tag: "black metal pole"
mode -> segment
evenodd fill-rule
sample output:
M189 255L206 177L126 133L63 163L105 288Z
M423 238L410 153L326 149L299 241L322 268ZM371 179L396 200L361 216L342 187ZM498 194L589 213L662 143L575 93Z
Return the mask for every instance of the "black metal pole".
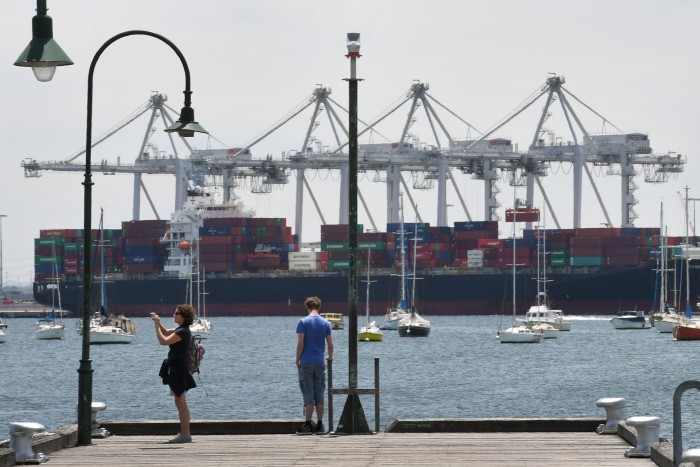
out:
M190 86L190 72L184 57L178 48L166 38L158 34L147 31L137 30L131 30L116 35L104 43L94 56L89 69L88 80L86 137L84 187L83 281L82 320L82 354L78 371L79 376L78 389L78 445L90 445L92 432L91 421L93 378L93 371L90 358L90 338L89 334L90 322L91 276L91 245L92 241L91 222L92 194L91 149L92 129L93 87L93 77L96 64L100 56L109 45L124 37L135 35L144 35L156 38L170 46L181 60L185 73L186 80L185 95L185 105L189 108L191 95Z
M356 60L360 55L358 51L348 53L351 63L351 76L349 80L349 189L348 205L349 215L348 221L349 235L348 241L349 259L349 289L348 293L349 311L349 329L348 333L349 355L349 388L348 397L338 427L338 432L352 434L369 432L365 416L356 390L358 386L357 353L357 318L358 296L358 275L357 232L358 228L357 215L357 164L358 114L357 110L358 94L358 80L356 76Z

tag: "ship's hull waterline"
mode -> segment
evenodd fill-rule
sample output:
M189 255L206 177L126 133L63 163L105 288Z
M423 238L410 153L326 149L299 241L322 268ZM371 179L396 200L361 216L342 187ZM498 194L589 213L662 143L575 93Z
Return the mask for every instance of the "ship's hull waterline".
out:
M346 313L348 306L348 277L344 274L311 275L298 273L294 274L248 275L226 278L206 277L207 300L206 307L208 316L294 316L304 314L303 302L307 296L317 295L323 300L323 311ZM601 268L587 271L548 273L548 294L554 307L564 310L565 315L614 315L621 309L652 309L655 299L655 284L657 277L652 264L644 267ZM425 315L490 315L509 314L512 309L511 295L512 275L498 272L420 275L416 285L416 304ZM150 311L166 312L185 300L186 279L162 278L114 279L107 283L107 294L112 304L110 312L130 317L147 316ZM395 276L387 275L373 275L372 293L374 297L372 307L378 315L395 304L398 286ZM64 308L78 314L82 303L82 281L68 281L60 283ZM536 284L533 272L517 276L518 308L524 314L530 306ZM52 293L39 283L34 283L34 294L38 303L50 303ZM692 303L697 302L699 280L691 276L691 295ZM697 271L691 270L692 276L700 276Z

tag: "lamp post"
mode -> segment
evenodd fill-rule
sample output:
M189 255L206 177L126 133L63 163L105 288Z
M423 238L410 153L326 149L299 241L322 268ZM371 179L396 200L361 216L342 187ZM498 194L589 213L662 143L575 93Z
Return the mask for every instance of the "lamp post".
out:
M57 66L73 65L73 63L53 38L52 18L47 15L47 11L46 0L37 0L37 15L32 18L32 39L29 44L20 55L14 64L15 66L31 67L37 80L41 82L46 82L51 80L55 72Z
M92 371L90 356L90 338L89 334L90 318L91 276L91 245L92 241L91 222L91 207L92 187L91 156L93 89L93 75L97 61L106 48L119 39L134 35L143 35L153 37L167 44L180 58L185 74L184 106L181 111L179 119L164 131L169 132L176 132L183 137L192 137L195 132L208 133L194 119L194 112L191 106L190 74L185 58L177 47L166 38L153 32L138 30L131 30L115 35L104 43L94 56L89 69L88 78L86 142L85 154L84 197L83 292L82 311L82 355L78 371L79 375L78 426L78 445L90 445L91 439Z
M358 80L356 76L356 60L360 56L360 33L347 33L347 56L351 62L351 76L348 81L349 85L349 176L348 189L349 193L348 206L349 215L348 219L349 237L349 331L348 335L349 351L349 382L348 397L338 425L337 432L349 434L370 433L357 390L358 386L357 357L357 316L358 294L357 214L358 210L357 199L357 174L358 164L357 160L358 116L357 108Z

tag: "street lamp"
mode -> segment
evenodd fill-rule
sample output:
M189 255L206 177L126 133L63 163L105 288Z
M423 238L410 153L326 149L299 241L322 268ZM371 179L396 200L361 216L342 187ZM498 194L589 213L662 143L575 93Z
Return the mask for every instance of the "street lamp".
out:
M47 15L47 11L46 0L37 0L37 15L32 18L32 39L29 44L20 55L14 64L15 66L31 67L37 80L41 82L46 82L51 80L55 72L57 66L73 65L73 63L53 38L52 18Z
M90 356L90 338L89 334L90 316L91 266L91 209L92 185L91 176L92 118L93 96L93 75L97 61L106 48L116 41L124 37L135 35L143 35L153 37L167 44L180 58L185 74L184 106L178 120L164 131L169 132L176 132L182 137L192 137L195 132L208 133L194 119L194 111L191 107L190 74L185 58L177 47L166 38L153 32L138 30L131 30L116 35L104 43L94 56L89 69L87 96L87 121L85 155L84 200L83 290L82 313L82 355L78 371L79 375L78 426L78 445L90 445L91 439L92 371Z
M358 141L358 113L357 109L358 81L356 74L356 60L360 56L360 33L347 33L347 56L351 62L351 76L348 80L349 84L349 179L348 187L349 195L348 203L349 253L349 326L348 342L349 346L349 382L348 397L336 431L349 434L370 433L357 390L358 386L357 355L357 325L358 281L357 214L358 210L357 199L358 190L357 183L358 163L357 159Z

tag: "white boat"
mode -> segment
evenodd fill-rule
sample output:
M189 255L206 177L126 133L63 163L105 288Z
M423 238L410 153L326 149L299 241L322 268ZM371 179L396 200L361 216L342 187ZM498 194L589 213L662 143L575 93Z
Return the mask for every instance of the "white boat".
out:
M135 341L136 328L132 321L128 318L122 315L115 316L110 314L107 309L106 298L105 255L105 245L103 225L103 214L101 210L100 225L99 224L100 235L99 244L101 248L101 304L98 313L90 321L89 336L90 344L127 344ZM80 332L81 321L79 321L78 326Z
M672 333L674 327L681 323L682 316L678 314L675 307L669 306L667 295L668 291L667 282L667 272L672 271L668 267L667 245L665 243L663 216L663 203L661 203L660 214L660 255L657 272L660 280L658 310L657 312L651 314L649 319L650 325L654 326L658 333Z
M562 310L550 309L546 303L543 303L531 306L527 312L524 320L523 321L528 327L536 324L543 323L549 324L559 331L571 331L571 323L565 320Z
M1 317L0 320L0 343L2 343L6 342L7 335L5 330L7 327L6 322L5 324Z
M546 286L548 281L546 277L546 251L544 247L540 248L541 244L546 244L546 229L538 229L537 236L537 288L536 304L530 307L525 316L524 322L526 326L531 327L538 324L547 324L559 331L571 331L571 323L566 321L562 310L554 309L549 308ZM550 332L548 338L556 337L557 333ZM541 231L541 238L539 234Z
M90 326L90 344L127 344L133 342L135 339L136 328L132 321L122 315L114 316L110 316L104 317L92 318Z
M537 323L529 327L537 332L541 332L543 335L543 339L548 339L557 338L560 330L556 328L552 325L547 323Z
M369 304L370 300L370 284L377 281L370 281L370 250L368 247L367 270L367 277L366 282L367 286L366 291L366 324L362 327L358 333L358 341L365 342L373 342L382 341L383 337L383 333L376 324L376 321L370 321L370 308Z
M205 301L206 293L204 289L205 282L203 279L199 280L199 272L197 272L198 280L197 279L198 303L196 309L202 312L196 315L190 328L191 334L200 339L207 339L211 331L211 322L206 317L206 305ZM192 290L191 285L192 281L190 279L190 299L192 296ZM196 264L199 264L198 259ZM192 305L191 300L189 305Z
M646 329L651 327L645 315L643 310L627 310L625 311L620 311L615 317L610 320L613 325L614 329L620 330L631 329Z
M57 314L55 310L51 310L51 312L45 317L38 320L35 327L35 338L39 340L54 340L63 339L65 336L65 325L56 321Z
M60 294L60 289L55 247L55 241L52 245L54 282L52 290L52 311L45 317L38 320L35 327L35 338L39 340L59 340L65 338L65 326L62 321L63 312ZM58 297L58 311L56 311L53 301L57 293Z
M406 264L405 238L403 214L403 208L402 197L400 194L401 226L401 249L400 253L401 281L401 298L399 302L395 307L386 310L384 322L379 329L384 330L397 330L399 322L403 319L409 317L411 313L408 305L409 301L407 295L408 290L407 283L408 278L406 272L407 262Z
M512 281L512 307L513 314L511 327L503 329L499 326L497 333L497 337L500 343L540 343L544 337L543 332L524 325L516 326L516 254L516 225L517 219L513 218L513 230L512 234L513 242ZM515 198L515 186L514 189L514 209L517 204Z

